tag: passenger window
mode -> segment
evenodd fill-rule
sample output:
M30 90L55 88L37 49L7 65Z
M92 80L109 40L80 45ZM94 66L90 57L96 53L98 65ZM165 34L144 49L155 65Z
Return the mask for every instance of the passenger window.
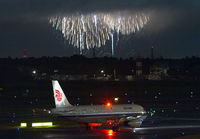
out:
M132 107L124 107L124 109L132 109Z

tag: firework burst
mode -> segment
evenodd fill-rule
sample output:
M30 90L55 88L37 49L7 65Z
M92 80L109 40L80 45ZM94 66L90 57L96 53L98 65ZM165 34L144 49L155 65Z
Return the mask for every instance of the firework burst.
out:
M82 50L84 49L88 49L98 47L105 45L106 41L111 39L112 41L112 55L114 55L113 36L115 34L117 34L118 41L119 39L120 34L123 35L128 35L136 32L143 28L148 22L150 17L142 13L138 14L130 14L118 12L119 13L103 13L81 14L76 14L68 16L60 16L52 17L48 20L52 26L61 31L65 39L69 41L70 44L80 49L80 54L82 54Z

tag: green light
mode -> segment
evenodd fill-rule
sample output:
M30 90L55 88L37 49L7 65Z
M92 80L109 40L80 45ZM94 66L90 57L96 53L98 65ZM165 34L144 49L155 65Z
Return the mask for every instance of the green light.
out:
M175 112L176 112L176 109L172 110Z
M21 123L20 126L23 127L27 127L27 123Z
M51 122L45 122L41 123L32 123L32 127L48 127L46 126L50 127L48 126L53 126L53 123Z

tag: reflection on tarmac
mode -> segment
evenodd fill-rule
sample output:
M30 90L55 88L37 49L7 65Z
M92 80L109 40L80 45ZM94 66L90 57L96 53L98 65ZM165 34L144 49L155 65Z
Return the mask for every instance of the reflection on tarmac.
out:
M54 128L30 128L26 129L26 128L22 129L16 128L18 129L3 130L3 132L0 132L0 136L4 138L56 138L65 138L69 139L74 138L106 138L110 139L113 138L117 138L146 139L161 139L159 138L166 139L178 137L182 137L190 135L195 135L199 133L200 133L200 124L198 125L177 125L171 126L165 125L167 126L148 127L132 128L122 127L119 132L114 132L113 130L109 129L94 128L93 130L86 130L86 129L82 127L70 128L62 128L58 127Z
M177 125L173 126L167 126L153 127L147 127L137 128L133 128L133 132L143 131L148 130L162 130L169 129L167 130L172 129L185 129L196 128L200 128L200 125L184 125L186 126L183 125L179 126L181 125L175 126Z
M129 139L127 138L136 139L161 139L159 138L166 139L180 137L184 137L190 135L198 135L200 132L200 119L197 118L199 117L194 118L186 117L179 118L156 116L152 116L154 117L149 117L145 119L141 127L139 128L132 128L124 126L120 128L119 132L114 132L113 130L109 129L104 129L101 127L94 127L93 130L86 130L86 129L83 125L81 126L77 124L78 125L73 125L69 122L67 123L63 121L58 121L58 119L54 119L55 126L51 128L10 128L10 129L3 127L0 122L0 137L3 138L24 138L22 139L30 138L28 139L35 138L65 138L69 139L74 138L90 138L109 138L107 139L116 138L124 138ZM50 117L44 119L49 120L50 120ZM32 120L33 117L29 119ZM21 119L15 119L17 120L15 121L19 120ZM56 125L57 122L59 126ZM44 118L40 118L38 119L42 119Z
M169 129L161 130L157 129L149 131L146 131L146 130L134 133L132 128L128 129L121 129L120 132L115 132L110 129L95 129L91 131L87 131L83 129L78 129L74 130L68 129L38 129L22 130L20 129L19 131L15 130L9 131L4 132L4 134L0 133L2 137L9 138L53 138L65 138L69 139L73 138L85 138L89 139L96 138L105 138L109 139L116 138L121 138L130 139L128 138L135 139L161 139L159 138L166 139L164 138L169 139L177 137L182 137L190 135L196 135L200 130L198 129L189 130L187 129L181 130L183 129L167 130ZM6 136L4 136L5 134L6 132Z

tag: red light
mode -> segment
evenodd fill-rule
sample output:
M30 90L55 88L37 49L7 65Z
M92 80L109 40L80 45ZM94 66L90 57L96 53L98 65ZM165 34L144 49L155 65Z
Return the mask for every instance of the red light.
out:
M103 124L101 123L89 123L89 124L91 127L100 126Z
M106 104L107 107L110 107L111 105L110 101L109 103L108 101Z
M113 130L108 130L107 135L109 136L113 136Z

